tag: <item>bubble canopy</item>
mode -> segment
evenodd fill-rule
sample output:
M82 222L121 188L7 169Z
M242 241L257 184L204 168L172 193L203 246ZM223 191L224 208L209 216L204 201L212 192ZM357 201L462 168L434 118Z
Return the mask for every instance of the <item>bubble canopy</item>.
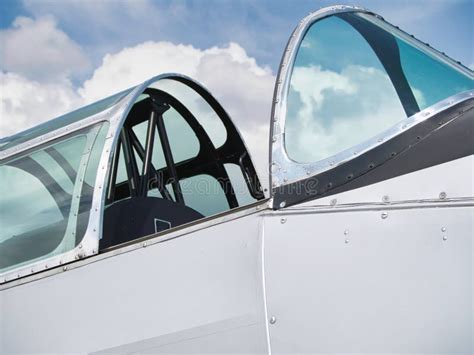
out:
M109 199L106 193L114 152L122 138L120 137L129 114L133 116L138 107L147 100L147 92L155 90L171 97L181 97L180 102L193 112L194 117L208 134L207 147L212 146L215 152L228 152L229 148L236 145L246 150L242 140L225 111L206 89L190 78L177 74L163 74L134 87L95 103L15 135L0 140L0 178L2 182L0 196L0 283L11 281L36 272L51 268L98 253L102 230L104 209ZM186 163L197 155L201 158L203 148L196 142L192 145L193 133L188 128L180 130L183 123L167 125L168 130L173 130L190 142L180 150L174 149L176 165L182 161ZM218 213L228 207L225 196L221 196L223 207L213 210L199 204L199 200L191 200L202 213ZM156 154L153 162L157 167L161 167L160 155ZM234 196L231 208L239 205ZM177 146L176 141L170 140L170 148ZM178 114L170 112L168 122ZM136 133L140 136L141 126L136 126ZM190 92L196 97L188 102L184 98L192 97ZM183 195L185 202L193 198ZM249 195L248 202L255 200Z

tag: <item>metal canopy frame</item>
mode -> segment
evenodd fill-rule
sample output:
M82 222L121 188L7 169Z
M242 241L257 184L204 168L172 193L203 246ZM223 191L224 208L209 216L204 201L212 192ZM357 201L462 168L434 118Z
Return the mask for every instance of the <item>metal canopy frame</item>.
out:
M67 264L98 254L99 250L99 242L101 238L103 213L107 198L111 197L114 192L107 191L109 168L117 165L119 156L113 154L119 143L123 154L125 146L129 146L129 152L133 152L134 137L122 137L125 139L119 139L123 134L123 126L133 106L139 98L153 83L166 79L174 80L186 85L195 91L211 106L222 121L226 129L232 128L247 151L248 150L236 125L234 125L230 117L217 100L213 97L209 91L196 81L186 76L175 73L166 73L154 77L133 88L115 104L98 113L67 125L61 127L44 135L37 137L0 152L0 162L6 161L20 154L85 128L93 126L101 122L108 122L109 126L105 141L99 162L97 174L93 192L92 206L86 231L82 240L75 248L66 253L37 261L11 270L0 275L0 286L18 280L21 284L22 278L31 277L41 272L62 267L65 272L68 268ZM136 169L137 176L134 184L137 184L139 173ZM173 232L174 228L172 230L163 232L163 234ZM263 191L259 198L264 199Z

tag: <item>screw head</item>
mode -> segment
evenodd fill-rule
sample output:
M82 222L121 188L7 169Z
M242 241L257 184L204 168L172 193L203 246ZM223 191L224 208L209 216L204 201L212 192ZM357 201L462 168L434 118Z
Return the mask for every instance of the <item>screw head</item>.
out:
M446 199L447 195L446 192L441 192L439 195L439 199Z
M277 320L275 316L272 316L269 321L271 325L272 324L275 324Z
M335 206L337 203L337 199L333 199L330 201L330 205L332 206Z
M281 207L279 208L284 208L286 206L286 202L284 201L282 201L279 206Z
M383 202L386 203L390 202L390 199L388 195L384 195L382 199Z
M445 234L443 237L443 241L447 241L448 238Z
M388 217L388 213L386 212L382 212L381 217L383 219L389 218Z
M285 224L287 220L286 218L281 218L280 222L281 224Z

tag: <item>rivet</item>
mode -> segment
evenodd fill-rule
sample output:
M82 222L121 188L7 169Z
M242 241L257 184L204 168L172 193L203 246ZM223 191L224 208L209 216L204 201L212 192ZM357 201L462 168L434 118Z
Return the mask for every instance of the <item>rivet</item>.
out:
M67 266L64 266L63 269L63 271L67 271L68 267L67 269Z
M439 195L439 199L446 199L447 195L446 192L441 192Z
M386 219L388 217L388 213L386 212L382 212L381 217L382 219Z
M281 207L279 208L284 208L286 206L286 202L284 201L282 201L279 206Z
M287 220L286 218L281 218L280 222L281 224L285 224Z
M442 232L446 232L447 228L446 230L446 227L442 227L441 230Z
M349 243L349 239L345 239L345 244L348 244Z
M272 316L269 321L271 325L272 324L275 324L277 320L275 316Z
M306 176L307 174L309 176L311 173L308 169L306 172Z
M448 238L445 234L443 237L443 241L446 241Z
M284 183L288 182L288 180L289 179L285 178L283 180Z
M82 248L82 244L79 244L79 248Z
M390 199L388 195L384 195L382 199L383 202L386 203L390 202Z
M332 199L330 202L331 206L335 206L337 203L337 199Z
M147 243L145 241L143 244L143 247L146 247L147 245Z
M344 232L344 235L348 235L349 233L348 229L347 231L346 229Z

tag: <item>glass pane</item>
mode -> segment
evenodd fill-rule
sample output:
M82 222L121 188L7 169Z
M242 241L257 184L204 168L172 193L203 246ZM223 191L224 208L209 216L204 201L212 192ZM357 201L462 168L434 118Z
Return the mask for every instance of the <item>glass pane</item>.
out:
M396 92L384 68L367 42L351 25L336 17L328 17L313 24L306 34L297 55L291 78L287 106L285 145L290 157L299 162L313 162L326 158L363 141L390 126L406 116Z
M82 238L85 230L83 223L87 225L98 162L103 146L108 125L104 124L87 129L18 157L13 158L0 165L0 273L32 261L63 253L74 248Z
M228 175L235 193L239 206L244 206L256 202L257 200L251 196L246 182L243 174L239 165L233 164L224 164L225 169Z
M474 88L472 76L423 48L401 32L370 15L354 13L341 13L315 22L306 33L297 54L292 73L288 95L285 140L286 149L290 157L299 162L314 162L331 156L360 143L387 129L399 121L449 96Z
M393 28L377 18L363 14L356 15L375 26L379 26L393 34L400 52L400 60L403 71L416 98L420 109L422 110L446 98L461 92L474 89L474 82L472 72L470 76L433 53L426 48L422 48L418 45L414 43L412 39L405 34Z
M206 131L215 147L217 148L223 145L227 138L227 132L224 125L219 117L211 107L199 94L189 87L175 80L167 79L163 79L153 84L151 87L159 89L168 93L177 99L189 110Z
M185 204L205 216L209 216L228 210L229 206L223 189L218 181L212 176L202 174L204 175L197 175L180 181L182 191Z
M200 146L197 136L189 125L185 120L174 108L169 108L163 115L163 119L165 126L173 157L175 163L178 163L188 159L194 158L198 155Z

